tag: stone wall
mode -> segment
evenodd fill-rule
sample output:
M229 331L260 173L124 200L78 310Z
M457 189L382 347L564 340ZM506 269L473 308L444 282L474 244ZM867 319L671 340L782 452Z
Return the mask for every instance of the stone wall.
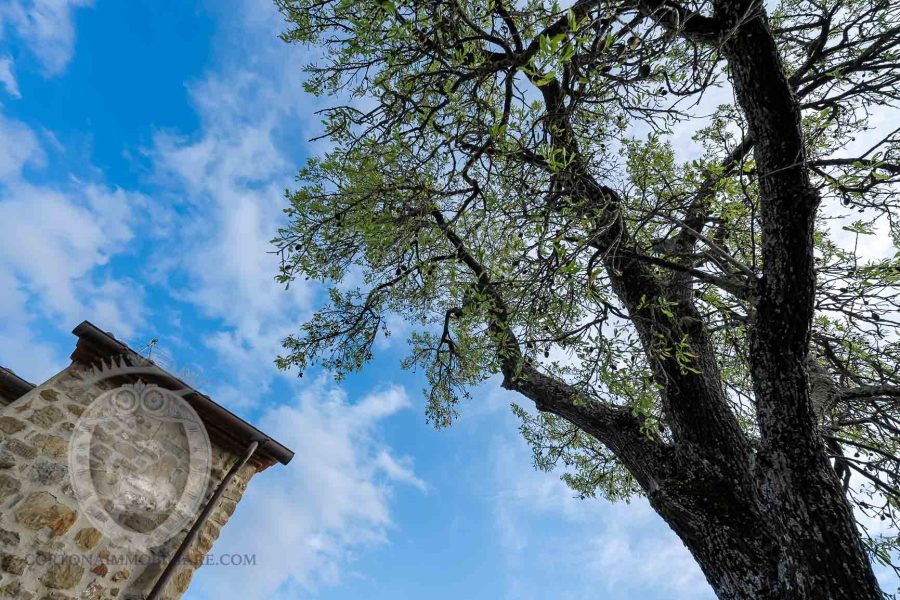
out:
M81 383L86 371L82 366L75 364L7 406L0 407L0 597L28 600L61 600L140 599L145 597L186 534L190 524L163 546L139 552L117 546L91 525L78 503L69 480L67 463L70 438L78 417L103 389L85 389ZM195 571L203 562L223 526L233 512L256 468L249 464L239 471L163 594L167 600L177 600L185 592ZM213 442L211 476L204 503L238 457Z

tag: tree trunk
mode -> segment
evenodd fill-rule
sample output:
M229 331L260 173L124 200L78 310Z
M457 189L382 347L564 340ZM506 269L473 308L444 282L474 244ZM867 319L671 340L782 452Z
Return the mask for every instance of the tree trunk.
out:
M859 541L854 532L846 532L842 545L825 549L825 545L833 542L840 523L826 536L811 536L806 540L818 539L820 548L808 548L791 541L781 523L799 519L795 516L778 515L772 511L761 513L759 507L725 507L718 502L714 515L697 507L702 503L685 501L676 507L669 498L663 503L651 497L651 504L679 536L691 552L718 597L723 600L807 599L812 600L842 599L874 600L882 597L870 566L858 551ZM822 527L808 522L811 529Z
M695 558L718 597L723 600L807 599L812 600L873 600L883 598L853 522L852 515L833 470L823 454L822 471L805 473L804 482L820 482L817 486L794 490L791 502L784 502L781 492L788 484L786 480L775 485L774 478L797 479L783 476L783 465L774 465L759 451L745 471L748 477L724 475L713 466L701 471L697 458L684 457L684 465L693 465L690 473L673 474L656 489L648 491L649 502L681 539Z
M652 504L693 553L717 595L723 599L876 599L882 597L850 509L828 457L809 392L808 354L815 290L813 235L819 196L809 179L800 110L786 76L761 0L715 0L713 14L725 33L721 46L752 139L759 184L762 277L756 279L755 305L750 317L750 358L760 438L749 453L733 452L735 458L747 457L747 464L727 463L701 451L712 442L696 441L697 449L682 445L680 461L689 466L669 473L656 489L646 490Z

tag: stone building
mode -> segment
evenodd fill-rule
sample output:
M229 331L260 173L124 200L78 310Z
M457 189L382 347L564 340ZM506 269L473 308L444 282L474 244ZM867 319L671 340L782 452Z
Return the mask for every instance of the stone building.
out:
M36 387L0 366L0 597L28 600L177 599L185 592L197 567L214 557L210 552L220 531L234 511L253 475L277 463L288 464L294 453L170 373L86 321L73 330L78 339L70 366Z

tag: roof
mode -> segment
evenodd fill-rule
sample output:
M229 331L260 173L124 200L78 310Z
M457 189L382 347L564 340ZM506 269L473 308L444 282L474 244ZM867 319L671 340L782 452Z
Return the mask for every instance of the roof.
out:
M87 366L96 366L100 364L123 359L132 364L151 365L151 373L140 375L168 389L188 390L183 396L202 420L212 441L225 448L241 454L255 441L260 445L250 460L261 470L276 463L287 464L293 457L293 451L228 410L152 361L142 356L107 332L103 331L88 321L84 321L72 331L79 338L71 357L72 361ZM6 405L33 389L34 385L17 376L10 370L0 367L0 405Z
M9 404L25 394L36 386L35 385L23 379L10 370L0 366L0 406L4 406Z
M258 466L265 468L277 462L287 465L295 453L282 444L220 405L182 380L156 364L158 372L153 379L164 387L189 390L183 397L195 410L203 421L211 438L216 442L237 452L242 452L254 441L259 442L259 448L252 459ZM73 361L86 365L94 365L101 361L122 357L130 358L153 363L117 339L110 333L103 331L88 321L84 321L72 331L79 339L71 357Z

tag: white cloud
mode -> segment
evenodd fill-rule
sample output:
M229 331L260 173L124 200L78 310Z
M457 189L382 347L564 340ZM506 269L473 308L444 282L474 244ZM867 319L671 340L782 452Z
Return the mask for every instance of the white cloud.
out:
M260 421L263 429L293 449L297 455L287 467L276 465L253 480L240 506L211 552L256 555L256 564L249 573L238 567L211 567L200 571L187 598L242 598L293 599L304 596L318 586L339 581L358 548L384 543L391 524L389 502L398 484L423 489L426 485L414 475L408 458L395 456L376 436L380 423L411 405L404 389L395 386L369 393L353 404L344 392L320 379L302 392L296 404L270 409Z
M41 166L44 161L44 154L40 146L37 136L25 125L17 121L7 119L0 112L0 137L5 141L0 147L0 182L17 181L21 179L23 169L27 166Z
M0 5L0 37L7 28L13 30L40 62L47 76L59 75L65 68L71 58L74 49L75 33L72 14L75 8L91 5L90 0L11 0Z
M95 320L126 337L133 333L144 316L141 287L127 280L115 280L101 272L114 254L124 251L133 237L132 228L137 210L146 202L142 196L100 184L75 180L61 181L57 174L47 174L45 143L56 151L65 151L49 130L39 136L25 124L0 115L0 213L0 363L13 368L37 382L65 364L66 352L44 341L42 335L57 329L64 331L85 318ZM14 0L0 4L0 40L11 35L35 55L46 76L60 75L71 58L74 45L73 9L91 3L84 0ZM10 96L21 97L11 56L0 57L0 81Z
M190 285L181 292L181 298L197 306L206 316L220 321L222 330L205 341L221 363L237 379L210 391L219 401L238 409L256 405L277 372L271 363L281 350L281 342L309 312L314 288L302 281L294 282L288 291L274 281L279 263L270 243L280 225L285 224L283 190L292 186L302 158L290 154L299 151L311 115L299 78L303 57L291 57L290 48L276 38L282 23L273 5L250 0L231 7L223 25L223 60L219 67L189 87L190 97L203 125L196 135L186 136L176 132L159 132L150 151L160 182L181 200L184 215L180 222L178 257L164 257L169 275L187 274ZM288 138L298 141L296 148L285 147Z
M186 273L191 283L181 294L183 299L199 307L203 313L222 322L224 329L206 341L225 366L241 366L236 388L215 390L216 398L232 404L252 404L275 372L271 362L280 350L280 341L293 329L297 319L309 306L309 287L298 283L287 291L273 280L279 264L270 243L282 218L283 189L288 186L294 165L277 149L274 140L277 128L275 115L267 112L267 83L243 72L225 81L214 76L191 90L205 124L201 137L194 141L168 133L158 135L152 154L160 176L184 199L185 216L176 226L180 240L177 256L168 256L170 273ZM245 121L246 115L260 114L260 120ZM220 105L208 104L210 96L222 100Z
M0 83L2 83L9 95L16 98L21 98L17 80L13 71L13 62L11 58L7 56L8 57L0 57Z
M627 597L638 591L656 591L665 597L713 599L713 594L694 559L673 532L667 530L661 520L645 501L637 501L629 505L618 504L608 507L603 530L590 537L584 555L589 557L585 566L586 570L608 590Z
M283 191L295 185L294 178L305 153L319 153L328 143L309 144L306 140L322 132L316 102L302 88L302 66L310 61L312 51L284 43L277 37L286 25L270 0L239 0L229 4L212 3L208 10L218 14L218 64L200 80L189 85L190 98L202 124L198 133L189 136L178 132L159 132L149 153L160 179L184 205L177 257L167 256L153 262L158 265L167 264L164 274L186 275L191 284L181 292L181 298L199 307L206 316L221 321L221 331L205 341L236 381L211 390L216 399L237 409L255 406L274 378L273 358L281 351L281 341L309 315L317 287L297 280L286 290L274 281L279 262L270 242L285 221ZM378 340L381 347L389 346L384 339Z
M19 287L19 283L12 273L0 266L0 365L11 368L20 375L34 382L42 381L64 365L64 359L52 345L35 340L32 328L36 320L27 310L28 294ZM22 352L25 347L28 352Z
M498 537L507 555L507 597L520 599L547 597L550 573L566 573L574 569L565 587L554 587L554 598L577 598L599 595L612 598L629 598L653 595L686 599L712 599L713 595L699 568L686 548L643 499L636 499L629 504L608 502L604 500L580 500L559 478L559 473L547 473L531 468L530 455L522 439L510 436L496 439L492 451L494 481L497 487L492 500Z
M412 461L408 458L399 458L395 457L388 451L383 449L378 455L375 461L375 465L387 475L391 480L401 483L411 485L424 492L427 491L427 484L416 476L412 468Z
M132 238L131 222L135 205L141 202L143 198L115 189L111 190L92 185L76 186L71 192L17 181L6 186L0 204L0 265L15 274L30 293L37 297L44 312L68 323L75 323L96 313L105 325L128 337L133 329L136 306L133 302L141 296L139 287L130 288L126 282L98 282L93 276L94 269L106 265L113 254L122 251Z
M141 320L144 312L141 287L124 280L113 280L98 274L114 254L124 251L133 237L133 224L137 211L146 201L142 196L96 184L73 180L63 185L30 183L26 169L43 169L45 155L37 135L25 125L0 116L0 137L6 141L0 149L0 279L3 283L0 298L4 318L0 327L0 362L20 371L26 376L40 380L62 364L62 358L33 334L38 323L62 324L64 330L85 319L94 319L127 338ZM24 347L30 348L25 357L20 350Z

